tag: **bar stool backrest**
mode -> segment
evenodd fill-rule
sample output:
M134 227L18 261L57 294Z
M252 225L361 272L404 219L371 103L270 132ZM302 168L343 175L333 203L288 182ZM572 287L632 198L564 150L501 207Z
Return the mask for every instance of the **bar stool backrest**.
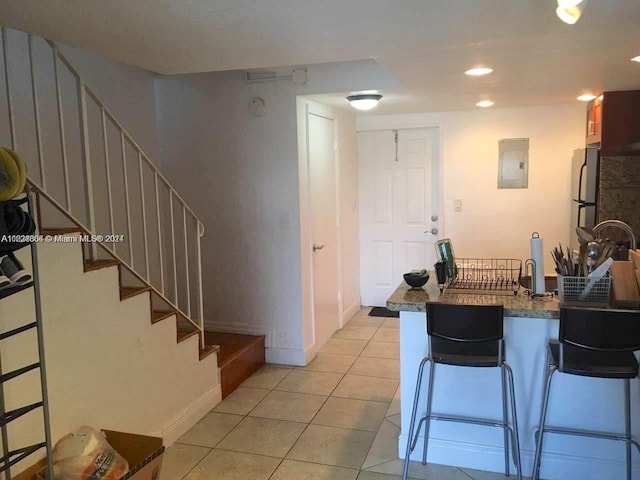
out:
M464 343L474 343L500 341L503 337L503 305L476 305L437 303L426 303L427 315L427 335L445 340Z
M561 345L566 344L585 349L604 352L619 352L640 350L640 310L630 310L574 307L560 307L560 317L559 340Z

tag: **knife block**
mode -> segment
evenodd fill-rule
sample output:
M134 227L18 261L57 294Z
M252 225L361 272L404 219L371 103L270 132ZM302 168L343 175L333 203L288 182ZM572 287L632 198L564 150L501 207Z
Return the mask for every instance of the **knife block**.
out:
M610 273L612 281L612 304L614 307L627 308L636 308L640 307L640 290L636 273L634 267L634 261L614 261L610 269Z

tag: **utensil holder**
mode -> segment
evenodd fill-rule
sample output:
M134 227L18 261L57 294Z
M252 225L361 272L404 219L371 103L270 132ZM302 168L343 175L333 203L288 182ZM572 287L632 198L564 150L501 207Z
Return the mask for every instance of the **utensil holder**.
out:
M569 305L590 306L608 306L611 287L611 278L606 276L598 278L593 278L582 276L566 276L558 275L558 284L559 298L561 302ZM588 285L592 285L584 301L579 298Z

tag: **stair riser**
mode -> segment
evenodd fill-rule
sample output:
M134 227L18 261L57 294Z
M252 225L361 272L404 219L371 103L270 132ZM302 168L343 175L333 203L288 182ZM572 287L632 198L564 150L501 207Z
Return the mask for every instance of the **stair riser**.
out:
M265 351L264 338L262 338L239 355L232 359L220 368L221 383L222 389L222 398L224 399L231 393L245 380L261 367L265 362Z

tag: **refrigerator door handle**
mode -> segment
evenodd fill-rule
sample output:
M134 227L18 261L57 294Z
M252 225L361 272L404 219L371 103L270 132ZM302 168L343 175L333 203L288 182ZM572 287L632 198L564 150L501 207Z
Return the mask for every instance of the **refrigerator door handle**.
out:
M578 203L583 202L587 200L583 200L581 196L583 184L583 175L584 171L587 166L587 162L586 155L585 153L585 160L580 169L578 185L577 199Z
M578 203L577 218L577 223L576 227L580 227L583 226L581 222L581 216L583 209L585 206L584 204Z

